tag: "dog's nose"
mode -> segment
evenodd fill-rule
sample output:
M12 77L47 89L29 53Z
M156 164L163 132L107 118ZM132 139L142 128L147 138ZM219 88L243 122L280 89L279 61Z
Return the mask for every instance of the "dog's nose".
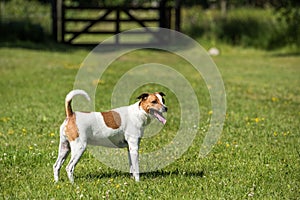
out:
M164 106L163 108L164 112L167 112L168 108Z

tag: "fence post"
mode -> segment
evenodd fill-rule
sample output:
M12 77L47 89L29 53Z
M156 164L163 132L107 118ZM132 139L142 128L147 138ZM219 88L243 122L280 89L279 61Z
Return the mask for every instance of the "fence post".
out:
M159 4L159 26L163 28L167 28L166 15L166 0L161 0Z
M62 20L62 12L63 0L52 0L52 19L53 20L52 25L53 35L54 33L54 38L57 42L61 42L62 40L62 29L63 25Z
M63 43L65 43L65 9L64 0L57 0L59 3L58 2L59 6L60 9L58 13L58 18L59 18L61 27L60 32L60 41Z
M119 40L120 26L120 16L121 8L119 7L117 7L116 12L116 28L115 26L116 41L115 40L116 44L119 44L120 41Z
M57 0L51 0L51 9L52 25L52 36L54 40L54 41L58 42L57 31L58 31L57 28Z
M181 24L181 0L176 0L175 5L175 29L176 31L180 31L181 27L180 28Z

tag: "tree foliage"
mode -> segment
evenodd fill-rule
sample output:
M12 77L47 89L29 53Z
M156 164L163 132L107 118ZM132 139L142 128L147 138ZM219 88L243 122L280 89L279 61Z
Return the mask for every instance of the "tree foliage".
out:
M300 1L298 0L283 0L276 2L278 3L274 5L278 14L278 20L287 25L285 39L286 37L286 43L300 45Z

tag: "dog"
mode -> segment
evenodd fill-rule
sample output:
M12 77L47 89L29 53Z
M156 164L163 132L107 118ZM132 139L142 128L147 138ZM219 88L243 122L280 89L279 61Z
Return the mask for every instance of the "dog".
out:
M135 181L140 181L138 155L140 141L143 135L145 126L154 118L158 119L161 123L165 124L166 120L163 114L167 109L164 99L165 94L163 92L149 93L144 93L137 97L138 101L131 105L113 109L106 112L73 112L71 104L73 97L77 95L82 95L90 102L90 96L83 90L73 90L68 93L65 99L65 106L66 118L60 127L60 138L58 154L58 158L53 166L55 183L59 178L59 172L62 165L71 150L71 158L66 168L67 174L71 183L75 182L73 176L75 167L86 148L88 144L116 148L127 148L128 154L130 174L134 177Z

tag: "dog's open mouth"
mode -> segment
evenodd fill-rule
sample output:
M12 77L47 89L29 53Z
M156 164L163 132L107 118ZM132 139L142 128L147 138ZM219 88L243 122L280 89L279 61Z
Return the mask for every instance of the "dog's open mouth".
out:
M150 108L150 114L151 114L159 120L162 124L166 124L166 120L161 112L158 111L154 109Z

